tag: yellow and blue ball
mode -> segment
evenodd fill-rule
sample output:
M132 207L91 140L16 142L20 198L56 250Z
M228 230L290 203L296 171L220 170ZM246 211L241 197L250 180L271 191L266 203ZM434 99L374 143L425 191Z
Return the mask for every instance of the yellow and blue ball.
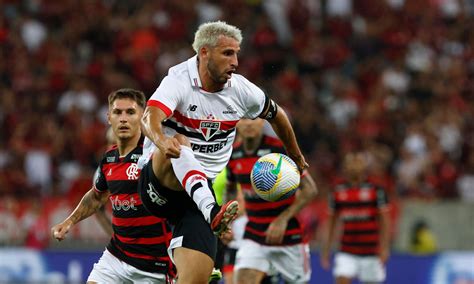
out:
M285 199L293 195L299 186L300 182L300 173L294 161L286 155L279 153L270 153L259 158L252 168L251 175L251 183L258 196L264 200L273 202Z

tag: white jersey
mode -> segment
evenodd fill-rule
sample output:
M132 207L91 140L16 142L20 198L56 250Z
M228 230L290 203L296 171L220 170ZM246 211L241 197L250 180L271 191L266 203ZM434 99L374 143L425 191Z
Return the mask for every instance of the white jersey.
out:
M218 173L222 171L229 159L232 151L232 146L236 134L235 127L238 121L242 118L254 119L262 113L265 103L265 94L261 89L240 75L234 73L221 92L210 93L203 90L198 71L196 55L186 61L170 68L168 74L148 101L147 105L158 107L165 112L168 118L163 123L163 130L165 135L172 136L178 133L188 136L195 156L205 170L208 178L214 179ZM138 164L142 166L150 159L151 155L156 147L147 137L144 143L144 149L142 159Z

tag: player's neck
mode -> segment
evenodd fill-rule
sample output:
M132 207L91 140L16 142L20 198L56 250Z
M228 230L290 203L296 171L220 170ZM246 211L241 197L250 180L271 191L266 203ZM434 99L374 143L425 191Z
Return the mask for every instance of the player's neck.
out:
M353 177L349 177L348 179L350 183L355 185L360 184L365 181L365 176L351 176Z
M117 144L117 148L119 152L119 156L122 157L123 157L129 154L132 150L136 148L137 145L140 138L140 135L135 136L137 137L132 137L128 139L122 139L124 140L118 139Z

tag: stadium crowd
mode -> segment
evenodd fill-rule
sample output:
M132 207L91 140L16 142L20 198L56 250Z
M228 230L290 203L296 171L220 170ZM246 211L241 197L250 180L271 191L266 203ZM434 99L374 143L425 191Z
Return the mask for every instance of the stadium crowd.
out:
M26 228L50 225L45 221L36 223L47 206L42 206L54 198L65 198L73 204L90 188L93 173L105 149L107 95L113 90L124 87L140 88L149 97L169 67L193 55L190 45L196 25L205 21L221 19L241 28L244 36L238 71L261 87L289 113L301 146L320 189L320 200L324 201L334 179L338 176L342 158L351 149L363 147L370 162L370 177L385 187L391 199L405 198L474 200L474 29L474 4L467 0L313 1L309 0L153 1L100 0L80 1L30 0L26 1L3 0L0 4L0 194L0 212L20 216L21 225L1 220L1 227ZM0 243L11 243L12 239L7 230L1 229ZM32 246L48 244L32 240ZM17 233L28 239L28 231ZM321 206L319 200L312 210ZM308 219L315 215L306 213Z

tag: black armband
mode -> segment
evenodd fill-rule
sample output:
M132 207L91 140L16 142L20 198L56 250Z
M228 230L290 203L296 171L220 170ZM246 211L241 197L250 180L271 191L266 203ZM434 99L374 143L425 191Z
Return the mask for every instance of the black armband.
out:
M258 117L268 120L270 120L276 117L278 109L278 105L272 100L266 96L263 110L260 116Z

